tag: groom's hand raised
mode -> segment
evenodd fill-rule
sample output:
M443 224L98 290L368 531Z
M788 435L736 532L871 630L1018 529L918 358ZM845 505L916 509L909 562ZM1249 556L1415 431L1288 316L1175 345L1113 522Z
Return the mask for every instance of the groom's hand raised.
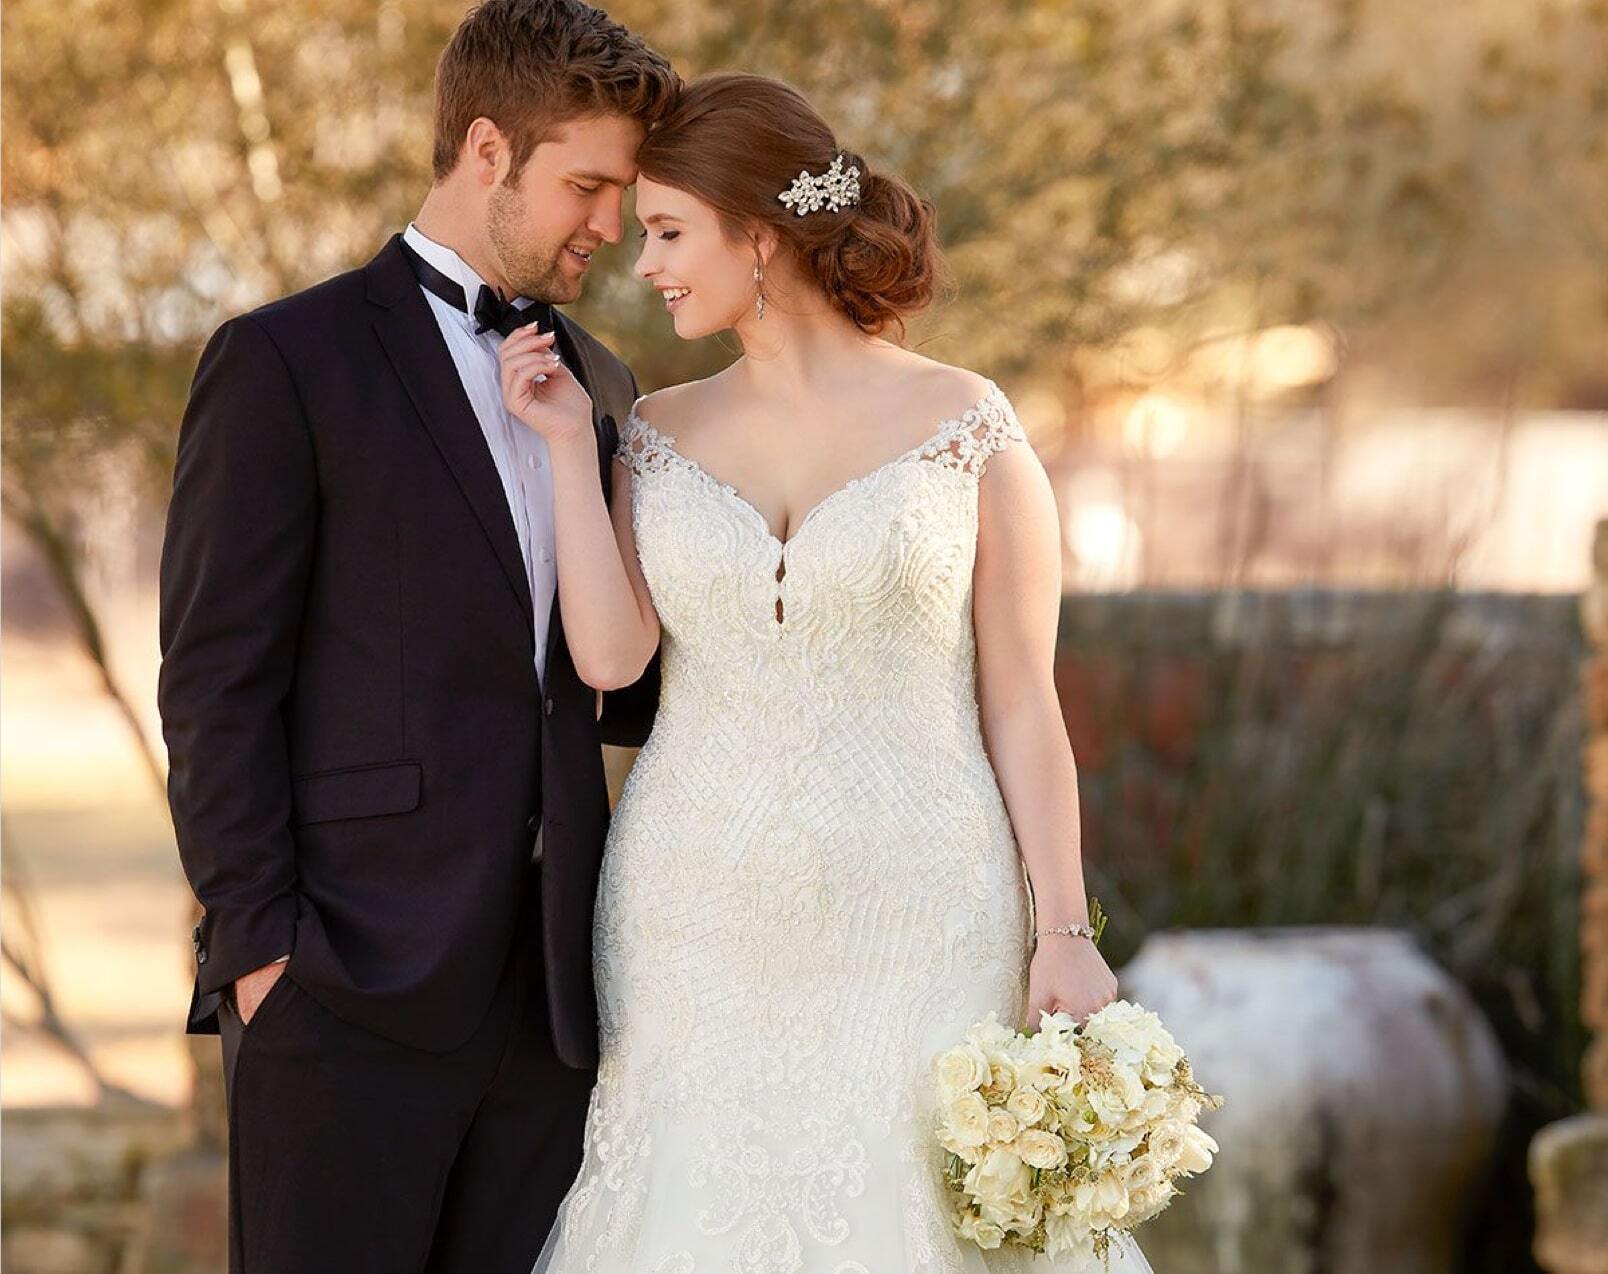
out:
M564 365L555 348L553 332L541 333L526 325L505 339L499 349L501 387L506 407L518 419L544 437L550 445L562 446L577 439L593 439L592 402L585 390Z

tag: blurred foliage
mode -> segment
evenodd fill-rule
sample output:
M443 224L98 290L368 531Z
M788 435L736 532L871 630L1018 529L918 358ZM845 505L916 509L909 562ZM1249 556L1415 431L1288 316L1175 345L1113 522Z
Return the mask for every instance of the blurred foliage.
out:
M1608 2L1580 0L1521 5L1446 0L1405 9L1357 0L1006 0L984 7L953 0L620 0L610 11L664 49L687 74L734 65L785 77L808 92L847 143L914 182L938 203L956 288L914 332L932 353L1001 375L1065 382L1088 374L1075 355L1160 326L1180 336L1319 317L1346 330L1409 316L1454 377L1483 375L1491 341L1533 357L1540 342L1568 369L1587 356L1568 344L1600 337L1608 307L1608 165ZM415 209L427 185L432 65L463 9L457 4L289 0L266 8L232 0L21 0L4 8L6 494L25 505L83 474L82 451L127 439L160 487L196 350L223 317L365 260ZM720 341L678 345L649 291L630 278L631 239L601 268L577 314L630 357L646 387L705 373L732 356ZM1465 320L1497 329L1471 350L1445 338Z
M1533 1269L1525 1147L1539 1126L1581 1110L1580 848L1586 819L1580 760L1586 739L1577 678L1586 647L1573 598L1463 595L1428 590L1408 595L1334 592L1066 598L1057 676L1079 766L1087 884L1112 916L1107 959L1126 962L1149 929L1311 925L1382 925L1407 931L1470 991L1497 1032L1514 1081L1507 1117L1458 1270L1481 1274Z

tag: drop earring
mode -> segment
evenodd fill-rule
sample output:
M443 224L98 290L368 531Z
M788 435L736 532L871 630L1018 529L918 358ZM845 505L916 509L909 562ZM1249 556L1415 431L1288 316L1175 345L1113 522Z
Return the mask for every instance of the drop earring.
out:
M757 292L756 303L757 318L762 320L765 314L766 303L763 291L763 268L762 263L757 257L754 272L754 277Z

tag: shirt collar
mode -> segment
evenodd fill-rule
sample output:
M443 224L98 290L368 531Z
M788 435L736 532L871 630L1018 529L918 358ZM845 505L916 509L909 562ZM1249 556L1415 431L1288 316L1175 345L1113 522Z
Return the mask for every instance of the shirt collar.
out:
M469 311L464 317L473 322L473 308L481 286L490 286L456 251L429 238L419 231L415 223L410 222L403 233L403 240L432 266L463 287ZM523 309L534 303L530 298L519 296L512 302L517 308Z

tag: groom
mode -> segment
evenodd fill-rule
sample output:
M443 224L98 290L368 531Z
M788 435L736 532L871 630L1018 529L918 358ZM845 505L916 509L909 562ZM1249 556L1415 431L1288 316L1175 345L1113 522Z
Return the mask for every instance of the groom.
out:
M459 27L437 66L433 186L414 222L365 266L223 324L204 349L182 426L161 571L161 712L170 761L169 796L184 870L205 912L194 934L196 978L187 1031L222 1035L229 1123L231 1273L528 1274L574 1173L598 1054L589 929L609 808L598 741L640 744L653 718L658 669L602 703L571 666L558 605L546 443L503 411L496 348L521 323L555 329L559 353L593 400L600 481L607 493L616 429L637 392L628 367L553 305L577 299L595 249L622 238L622 190L635 179L635 149L680 87L668 62L599 11L573 0L486 0Z

